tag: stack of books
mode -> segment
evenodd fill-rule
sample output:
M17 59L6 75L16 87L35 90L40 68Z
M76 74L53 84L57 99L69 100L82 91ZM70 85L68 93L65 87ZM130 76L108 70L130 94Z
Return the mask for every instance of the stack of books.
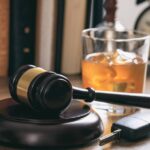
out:
M0 0L0 65L0 76L9 76L13 75L16 70L21 66L27 64L34 64L43 68L65 74L76 74L80 73L81 67L82 52L81 33L83 29L95 26L102 21L102 14L103 10L102 8L103 0Z

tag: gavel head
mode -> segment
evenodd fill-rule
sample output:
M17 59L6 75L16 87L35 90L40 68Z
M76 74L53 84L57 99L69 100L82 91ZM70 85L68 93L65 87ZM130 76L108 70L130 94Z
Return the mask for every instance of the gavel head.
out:
M32 108L37 111L42 112L51 112L57 114L61 113L64 110L68 107L72 98L72 86L70 82L65 76L52 72L47 71L41 68L33 66L34 65L28 65L20 68L14 75L10 80L9 87L12 98L18 102L29 105Z

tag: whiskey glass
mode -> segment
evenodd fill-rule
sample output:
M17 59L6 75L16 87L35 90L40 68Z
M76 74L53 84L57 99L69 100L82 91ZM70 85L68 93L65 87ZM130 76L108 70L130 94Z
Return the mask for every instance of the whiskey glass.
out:
M84 88L91 87L96 90L107 91L123 92L134 93L142 93L144 90L146 76L148 57L149 52L150 36L145 34L146 33L141 33L137 31L125 31L105 30L105 31L100 28L92 28L88 29L82 31L83 58L82 63L82 82ZM136 111L138 108L124 106L112 105L108 105L107 110L109 114L118 115L123 115L130 114Z

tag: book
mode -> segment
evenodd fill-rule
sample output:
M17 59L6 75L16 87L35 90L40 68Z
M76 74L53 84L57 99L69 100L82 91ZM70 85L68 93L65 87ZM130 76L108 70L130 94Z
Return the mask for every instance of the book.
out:
M86 11L86 18L85 23L86 21L85 26L85 28L89 28L93 27L93 10L94 4L94 0L87 0Z
M0 76L7 76L8 74L8 59L9 53L8 55L9 49L8 51L9 47L9 0L0 0Z
M56 0L38 0L37 3L37 17L36 38L36 65L37 65L47 70L54 70L54 60L55 48L54 50L55 37L56 27L55 29L56 23Z
M86 19L86 24L85 28L90 28L97 27L103 20L103 0L87 0L87 4Z
M10 0L10 35L9 42L10 40L9 53L9 73L10 77L20 66L27 64L34 64L35 62L35 35L36 15L36 0Z
M92 12L93 10L93 16L92 21L93 19L92 27L96 27L97 25L103 21L103 0L93 0L93 7Z
M64 14L65 4L65 0L56 0L57 6L56 20L57 24L56 22L56 30L55 43L54 50L55 48L55 53L54 68L55 72L60 73L61 73L61 69L62 55L62 49L63 39L63 35L64 29L63 31L64 25Z
M81 67L82 50L81 37L81 33L85 26L86 12L86 0L67 0L65 1L64 20L63 39L62 52L61 71L64 74L76 74L80 73Z

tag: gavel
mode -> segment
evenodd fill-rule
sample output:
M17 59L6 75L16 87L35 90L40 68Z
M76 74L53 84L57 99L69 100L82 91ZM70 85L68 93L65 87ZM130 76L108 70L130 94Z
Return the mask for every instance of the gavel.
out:
M145 94L141 94L114 92L100 91L96 91L90 87L86 89L75 87L72 86L71 83L68 78L60 74L51 71L47 71L39 67L38 67L31 65L27 65L18 69L16 73L14 75L10 80L9 85L10 93L14 100L18 102L29 106L34 110L40 112L49 112L59 114L68 108L72 100L81 99L85 101L86 102L92 102L93 100L97 101L123 105L133 106L146 108L150 108L150 96Z

